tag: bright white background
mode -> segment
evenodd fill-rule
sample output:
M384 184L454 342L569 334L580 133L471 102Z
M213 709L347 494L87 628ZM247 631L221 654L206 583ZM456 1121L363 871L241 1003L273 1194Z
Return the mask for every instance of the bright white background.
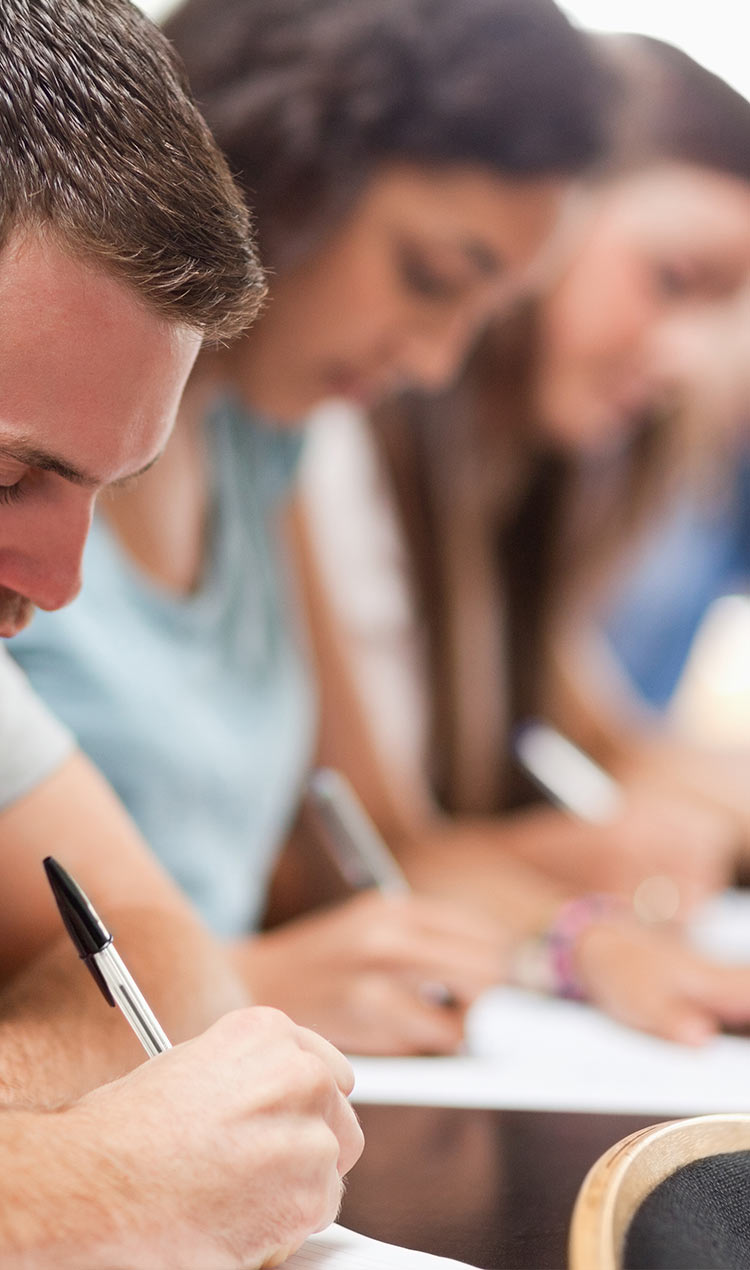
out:
M605 30L639 31L666 39L681 46L694 57L721 75L750 98L750 0L557 0L571 17L583 25ZM174 6L176 0L140 0L141 5L150 16L158 18ZM462 0L455 0L460 7Z
M693 57L721 75L746 95L750 97L750 0L558 0L562 8L575 20L585 26L606 30L638 31L665 39L681 46Z

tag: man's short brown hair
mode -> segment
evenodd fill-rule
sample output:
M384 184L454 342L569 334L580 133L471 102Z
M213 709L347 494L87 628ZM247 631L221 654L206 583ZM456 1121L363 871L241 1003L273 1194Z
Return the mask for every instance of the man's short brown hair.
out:
M199 329L211 340L230 338L244 328L255 314L264 293L263 275L251 239L247 209L209 132L188 93L182 67L162 34L128 0L2 0L0 7L0 248L17 230L35 229L53 234L60 243L132 285L147 303L172 321Z

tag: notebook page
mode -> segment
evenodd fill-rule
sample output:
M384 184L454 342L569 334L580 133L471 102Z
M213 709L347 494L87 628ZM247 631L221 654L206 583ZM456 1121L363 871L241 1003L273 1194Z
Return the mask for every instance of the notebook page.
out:
M284 1263L284 1270L460 1270L466 1270L466 1264L432 1255L398 1247L365 1237L339 1225L335 1224L307 1240L303 1246Z

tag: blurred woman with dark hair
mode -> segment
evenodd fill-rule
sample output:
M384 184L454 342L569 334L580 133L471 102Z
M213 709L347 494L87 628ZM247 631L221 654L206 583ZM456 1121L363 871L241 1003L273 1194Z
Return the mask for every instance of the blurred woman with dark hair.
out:
M737 970L731 983L671 933L636 924L631 900L655 914L679 897L682 918L701 898L724 885L750 832L750 802L724 762L693 755L656 734L612 685L589 633L602 585L674 485L707 467L701 446L717 431L717 419L684 420L699 379L694 350L719 362L729 314L739 314L750 274L750 104L689 57L658 41L633 36L602 39L599 45L623 83L609 159L591 184L588 203L538 293L489 325L455 386L437 398L408 392L373 413L371 436L356 419L331 413L318 424L306 475L309 571L327 627L320 636L325 759L347 769L420 888L469 901L535 941L548 983L586 995L626 1020L682 1040L706 1036L723 1020L750 1015L750 972ZM535 716L550 720L619 776L626 792L619 812L608 824L585 824L550 808L529 810L533 792L513 762L511 740L518 725ZM508 857L540 870L576 899L555 901L538 883L510 884ZM353 725L324 703L339 700L347 678L366 740L355 749Z
M506 736L527 717L549 715L561 630L579 623L613 569L672 489L694 473L696 459L711 442L720 451L726 437L706 434L706 420L685 426L697 368L688 359L697 349L719 361L727 311L739 313L750 274L750 104L684 53L645 36L600 37L600 43L626 88L616 113L612 151L591 185L590 203L543 289L488 326L456 385L438 399L407 393L375 414L373 432L390 463L410 536L423 547L413 553L434 630L436 715L444 722L432 768L441 799L455 811L491 811L518 802ZM503 591L512 592L504 620L509 684L502 726L490 710L475 711L463 697L458 662L475 660L465 678L481 703L487 686L476 665L476 641L462 623L461 578L472 559L496 578L484 601L490 625ZM609 763L601 739L578 723L578 740ZM450 561L456 534L464 556ZM485 732L477 745L461 728Z
M304 420L313 407L334 395L370 405L404 384L437 390L449 381L484 323L515 287L552 225L570 180L597 157L608 89L585 37L546 0L221 0L189 0L167 25L209 123L250 198L271 286L266 311L246 340L199 360L173 440L158 468L100 510L85 564L86 588L63 620L48 625L43 616L15 647L19 660L104 771L161 858L216 930L237 941L237 962L258 1000L282 1004L348 1049L446 1051L460 1043L464 1007L502 972L504 943L495 923L443 902L366 895L258 938L247 938L262 914L269 876L294 815L316 738L315 686L290 594L282 530L283 503L298 460ZM436 982L448 990L449 1006L423 990Z

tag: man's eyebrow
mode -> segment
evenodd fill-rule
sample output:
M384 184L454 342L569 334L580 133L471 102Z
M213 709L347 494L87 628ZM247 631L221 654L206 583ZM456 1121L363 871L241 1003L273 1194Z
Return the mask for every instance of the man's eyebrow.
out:
M118 488L142 475L162 456L158 454L136 472L131 473L112 482L108 482L71 464L59 456L47 451L39 449L23 441L7 439L0 434L0 453L9 458L26 466L39 470L53 472L72 484L93 489L103 487Z
M163 449L138 470L109 483L108 488L116 490L121 489L129 485L150 470L159 460L163 456Z

